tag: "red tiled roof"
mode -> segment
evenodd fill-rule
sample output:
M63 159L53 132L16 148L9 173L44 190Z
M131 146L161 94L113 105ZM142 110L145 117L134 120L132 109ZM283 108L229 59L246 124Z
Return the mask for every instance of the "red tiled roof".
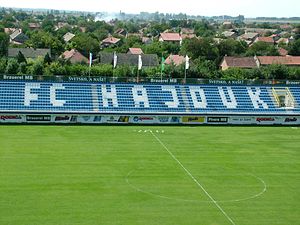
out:
M257 56L258 59L261 65L281 64L286 65L293 66L300 66L300 56Z
M104 43L115 44L120 41L120 39L113 37L109 37L105 39L101 42Z
M279 48L278 51L281 56L285 56L288 55L288 51L287 50L283 48Z
M73 49L69 51L65 51L62 55L63 58L67 60L69 60L73 63L78 62L83 62L81 61L88 62L88 59L75 49Z
M167 41L181 41L181 37L179 33L161 33L160 36L162 39L162 40Z
M256 41L259 41L269 43L274 43L274 41L273 37L257 37Z
M139 54L144 54L141 48L129 48L129 49L128 53L130 54L141 55Z
M180 55L169 55L165 61L165 64L169 64L168 65L173 63L174 64L177 66L180 65L185 62L185 57Z
M247 68L256 68L257 66L255 59L252 57L233 57L225 56L223 60L224 61L225 61L228 67L232 67Z

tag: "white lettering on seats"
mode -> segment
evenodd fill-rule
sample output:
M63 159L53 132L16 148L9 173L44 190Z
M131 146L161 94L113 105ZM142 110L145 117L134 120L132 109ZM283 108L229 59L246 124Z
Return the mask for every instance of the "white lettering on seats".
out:
M197 86L190 86L189 88L193 103L195 109L196 108L206 108L207 106L206 96L205 95L204 90Z
M56 90L63 90L66 88L61 84L55 83L51 86L50 87L50 101L52 105L56 107L60 107L65 106L63 105L67 102L64 100L57 100L56 97Z
M227 107L228 108L233 109L237 107L237 102L232 90L231 87L218 87L219 93L220 94L223 105ZM227 97L226 99L226 95L224 89L227 89L227 92L230 99L230 101L228 101Z
M253 91L251 87L247 87L247 90L251 100L255 109L259 109L260 108L260 104L264 109L268 109L269 108L267 104L261 99L260 98L261 91L259 87L255 87L255 91Z
M136 108L145 107L143 108L148 108L150 107L148 97L146 88L145 88L141 85L134 85L134 87L132 89L133 98L134 102Z
M113 107L118 107L118 102L116 89L115 85L110 85L110 91L108 91L109 86L107 85L101 85L102 95L103 107L109 107L109 100L111 100Z
M39 100L38 99L38 94L35 94L31 93L31 90L34 89L40 89L40 84L38 83L25 83L25 87L24 100L24 106L30 106L30 102L33 101Z
M173 101L170 101L164 103L169 107L167 108L178 108L179 104L179 102L175 86L162 86L162 91L167 91L171 92Z

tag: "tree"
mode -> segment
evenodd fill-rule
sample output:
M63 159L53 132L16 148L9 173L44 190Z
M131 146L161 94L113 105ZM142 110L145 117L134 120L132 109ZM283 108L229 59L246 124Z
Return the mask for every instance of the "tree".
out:
M289 54L295 56L300 56L300 39L299 39L295 41L289 46Z
M229 56L233 56L240 55L244 54L247 50L248 47L246 42L244 41L239 41L232 39L225 39L227 40L223 40L217 45L218 47L220 56L222 57L226 55Z
M254 55L261 56L278 56L279 54L279 53L275 46L264 42L263 42L260 41L255 43L247 50L246 55L249 56L256 56Z
M72 42L78 51L79 51L84 55L87 57L88 57L90 52L92 52L94 56L95 55L96 55L100 49L100 45L97 39L89 34L84 33L80 33L72 39Z
M6 56L7 54L9 43L9 36L3 32L0 32L0 57Z
M47 53L44 58L44 64L46 64L50 65L52 61L51 58L48 53Z
M20 63L27 63L26 59L22 52L20 51L19 51L16 58L19 64Z
M219 56L218 48L215 46L214 41L210 38L203 38L201 39L193 38L191 39L186 39L183 43L181 53L181 55L188 55L195 59L201 57L208 60L216 60Z
M17 74L18 72L18 67L19 67L18 63L16 59L9 59L7 63L7 64L6 68L5 73L10 74Z

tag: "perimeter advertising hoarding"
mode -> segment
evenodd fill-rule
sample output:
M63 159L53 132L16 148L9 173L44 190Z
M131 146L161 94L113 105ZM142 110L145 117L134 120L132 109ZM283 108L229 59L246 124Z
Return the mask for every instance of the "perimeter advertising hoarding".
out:
M7 114L2 114L4 115L0 115L0 123L20 123L24 122L24 117L23 115Z
M0 114L0 123L56 123L89 124L106 124L110 123L119 124L222 124L245 125L249 125L253 124L258 125L300 125L300 116L230 116L174 116L160 115L162 116L154 115L82 115L66 114L62 115L32 114L22 115L24 114Z
M205 122L205 117L201 116L183 116L182 119L182 123L193 124L201 124Z

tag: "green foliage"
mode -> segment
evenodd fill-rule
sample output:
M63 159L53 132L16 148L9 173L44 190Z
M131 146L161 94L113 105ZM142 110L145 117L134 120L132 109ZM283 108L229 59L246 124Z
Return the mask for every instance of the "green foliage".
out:
M52 60L48 53L47 53L44 58L44 64L48 64L49 65L52 61Z
M246 78L246 73L244 69L238 68L230 68L224 71L222 71L222 79L235 80L242 80Z
M262 74L264 74L264 78L267 79L287 79L289 76L289 70L287 66L278 64L273 64L262 68Z
M226 55L229 56L235 56L244 54L247 50L248 47L246 42L244 41L239 41L232 39L227 39L223 40L217 45L219 50L219 55L222 57Z
M260 42L260 41L255 43L247 50L246 55L249 56L278 56L279 54L279 53L276 47L273 45L264 42Z
M201 57L208 60L215 60L219 57L219 53L218 49L215 45L213 39L209 38L205 38L199 39L194 38L190 39L184 40L181 51L181 55L184 55L189 54L190 57L194 59Z
M96 56L100 49L100 44L96 37L92 37L92 35L84 33L81 33L77 35L72 39L72 42L78 51L80 51L84 56L88 57L90 52L94 53L92 54Z
M20 75L26 75L27 73L27 63L26 62L22 62L19 64L18 73Z
M0 73L5 73L7 64L7 59L3 57L1 58L0 59Z
M51 64L46 67L45 66L44 74L47 75L67 75L66 69L64 65L63 67L59 62L52 62Z
M20 63L27 63L26 59L22 52L20 51L19 51L16 58L19 64Z
M37 59L32 61L27 64L29 64L28 66L28 70L29 74L36 75L43 75L44 69L44 67L43 60L40 58Z
M8 47L9 43L9 37L6 33L2 32L0 32L0 57L7 56Z
M295 41L291 44L290 43L289 50L289 54L295 56L300 56L300 39L299 39Z
M18 69L19 65L17 60L15 59L8 59L7 64L5 71L5 73L10 74L16 74L18 73Z
M108 77L112 77L113 75L113 69L111 65L93 65L90 70L90 75L93 76Z

